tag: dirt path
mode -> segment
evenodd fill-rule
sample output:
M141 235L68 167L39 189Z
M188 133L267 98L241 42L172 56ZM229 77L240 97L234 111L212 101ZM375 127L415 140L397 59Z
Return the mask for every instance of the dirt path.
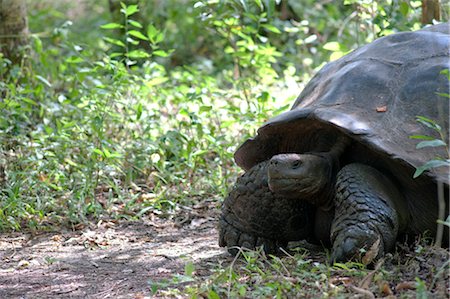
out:
M208 213L203 216L195 216L178 221L174 220L163 220L157 217L138 222L107 222L73 232L44 233L37 235L15 233L0 237L0 298L142 298L150 296L151 281L159 281L165 278L170 278L174 274L183 274L186 263L194 263L197 275L209 275L210 263L219 259L226 260L230 258L224 250L218 247L215 217Z

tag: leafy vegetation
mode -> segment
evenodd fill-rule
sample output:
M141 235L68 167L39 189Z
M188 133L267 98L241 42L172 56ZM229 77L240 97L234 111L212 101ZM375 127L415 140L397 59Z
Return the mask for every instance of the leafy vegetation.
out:
M0 54L0 106L3 116L0 120L0 230L44 229L54 225L74 226L91 220L112 219L138 219L150 213L172 215L180 205L191 205L204 199L214 199L218 205L239 172L233 164L233 152L241 141L254 134L256 128L271 116L286 110L304 85L322 65L378 37L398 31L419 28L420 1L372 1L356 0L336 1L288 0L284 8L276 0L195 0L139 1L139 5L121 5L119 17L112 19L104 1L87 1L79 6L69 1L29 1L30 50L24 49L25 59L17 66ZM286 260L263 257L262 252L242 252L244 260L219 268L208 282L197 281L194 266L187 264L185 276L176 278L176 283L195 283L184 290L194 297L247 297L340 296L348 281L365 276L371 271L358 264L329 265L313 261L302 253ZM151 284L155 294L173 282ZM385 280L383 269L371 276L381 283ZM422 146L443 145L435 140L425 140ZM421 279L414 287L418 292L425 287ZM432 121L422 118L424 125L433 125ZM343 280L330 281L333 276Z
M51 1L30 4L31 51L21 65L13 65L5 58L0 58L2 82L0 86L4 116L0 121L2 162L6 184L1 196L0 229L37 228L50 223L79 223L91 218L137 218L152 210L170 211L179 203L187 204L200 196L213 196L219 201L237 172L232 165L232 153L239 141L252 134L257 126L269 117L286 109L301 87L322 64L376 37L401 29L417 27L418 2L383 2L345 1L337 5L329 2L300 1L302 6L289 2L293 19L282 19L275 1L185 1L177 2L186 10L186 18L181 18L173 0L155 10L157 3L150 2L142 6L121 4L120 18L111 22L109 12L100 4L86 4L97 16L88 15L71 6L66 10ZM153 12L158 23L143 20L139 10ZM184 53L191 53L192 57L184 60ZM67 20L67 13L77 16Z
M449 268L449 260L445 261L445 252L425 250L420 241L410 248L404 246L401 252L389 254L372 269L368 269L365 265L353 262L329 264L324 261L325 257L312 254L315 248L305 249L304 247L293 256L287 253L283 258L275 256L267 256L261 251L241 251L230 265L217 267L207 280L197 277L195 269L192 263L187 263L184 275L178 275L169 280L158 282L150 282L153 295L172 297L188 294L192 298L316 298L347 298L352 295L364 298L373 298L393 296L393 290L403 298L428 298L429 295L438 297L445 296L444 284L437 287L436 282L445 279L446 272ZM432 262L427 264L425 272L421 267L419 262L422 258ZM405 251L409 257L405 259ZM408 273L405 277L404 271Z

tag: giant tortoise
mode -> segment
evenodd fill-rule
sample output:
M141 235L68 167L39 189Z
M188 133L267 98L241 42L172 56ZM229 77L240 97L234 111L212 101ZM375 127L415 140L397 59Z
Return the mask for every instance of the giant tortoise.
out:
M440 138L436 131L416 120L419 115L439 123L444 137L448 136L449 114L449 99L441 95L449 91L449 79L441 72L449 67L449 24L439 24L419 31L398 33L380 38L323 67L306 86L295 102L291 110L271 119L259 128L255 137L244 142L235 153L235 162L246 171L240 178L224 202L219 223L219 244L235 254L239 247L252 248L262 245L266 251L273 252L293 240L307 240L331 247L331 258L335 261L362 259L369 263L392 249L397 239L408 238L427 232L434 237L438 215L437 185L442 182L448 211L448 189L449 172L447 166L431 169L413 179L415 169L436 158L448 158L449 153L442 146L417 149L418 140L410 137L419 135ZM447 232L443 241L448 244Z

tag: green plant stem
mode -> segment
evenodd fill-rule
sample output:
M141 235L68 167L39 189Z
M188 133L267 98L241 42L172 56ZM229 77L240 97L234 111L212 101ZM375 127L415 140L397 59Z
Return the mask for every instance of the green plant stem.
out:
M445 221L445 210L444 189L444 185L442 182L438 182L437 186L438 190L438 208L439 206L438 215L438 220L443 220L441 221L443 222L438 221L437 228L435 244L438 248L442 246L442 241L444 228L443 221Z

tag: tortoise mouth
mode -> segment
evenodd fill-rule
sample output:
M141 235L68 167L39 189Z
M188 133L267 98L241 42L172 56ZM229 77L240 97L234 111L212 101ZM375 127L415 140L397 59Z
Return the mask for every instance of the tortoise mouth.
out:
M279 193L283 194L284 193L288 193L293 191L294 187L298 186L299 183L297 178L293 178L277 177L269 176L268 182L269 190L273 192L278 194Z
M268 184L269 188L271 192L282 195L289 198L293 198L306 199L319 193L322 187L322 185L312 178L308 177L306 178L278 177L270 177L269 175Z

